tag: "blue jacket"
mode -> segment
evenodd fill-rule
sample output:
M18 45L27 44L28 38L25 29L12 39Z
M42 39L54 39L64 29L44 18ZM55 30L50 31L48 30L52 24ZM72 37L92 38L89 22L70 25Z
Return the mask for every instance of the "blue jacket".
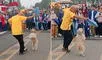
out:
M91 19L92 13L93 10L89 10L88 14L88 18ZM97 11L94 11L93 14L93 18L95 22L96 20L95 16L97 13Z

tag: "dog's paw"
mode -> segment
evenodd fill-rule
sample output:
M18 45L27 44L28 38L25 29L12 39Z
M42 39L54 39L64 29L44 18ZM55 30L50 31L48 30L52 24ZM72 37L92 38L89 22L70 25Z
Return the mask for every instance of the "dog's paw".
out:
M80 54L80 56L85 57L85 54Z

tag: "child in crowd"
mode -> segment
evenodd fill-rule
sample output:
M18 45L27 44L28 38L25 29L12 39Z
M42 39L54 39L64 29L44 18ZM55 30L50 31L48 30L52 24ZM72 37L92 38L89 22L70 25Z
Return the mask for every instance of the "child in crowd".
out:
M55 21L53 20L57 19L57 17L55 13L53 12L55 11L51 11L51 17L50 15L51 23L51 38L53 38L57 37L57 27L58 27Z

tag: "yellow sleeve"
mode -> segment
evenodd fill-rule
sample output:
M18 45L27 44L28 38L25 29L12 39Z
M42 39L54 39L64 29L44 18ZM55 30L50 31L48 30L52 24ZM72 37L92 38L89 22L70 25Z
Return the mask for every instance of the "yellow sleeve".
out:
M22 16L19 18L23 21L27 20L27 17L26 16Z
M12 22L12 18L8 19L9 24L13 23Z

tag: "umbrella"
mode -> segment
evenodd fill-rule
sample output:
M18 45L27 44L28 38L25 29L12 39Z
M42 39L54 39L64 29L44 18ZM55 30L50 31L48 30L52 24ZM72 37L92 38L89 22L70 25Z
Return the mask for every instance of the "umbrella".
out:
M7 5L9 6L19 6L19 3L17 2L12 2Z

